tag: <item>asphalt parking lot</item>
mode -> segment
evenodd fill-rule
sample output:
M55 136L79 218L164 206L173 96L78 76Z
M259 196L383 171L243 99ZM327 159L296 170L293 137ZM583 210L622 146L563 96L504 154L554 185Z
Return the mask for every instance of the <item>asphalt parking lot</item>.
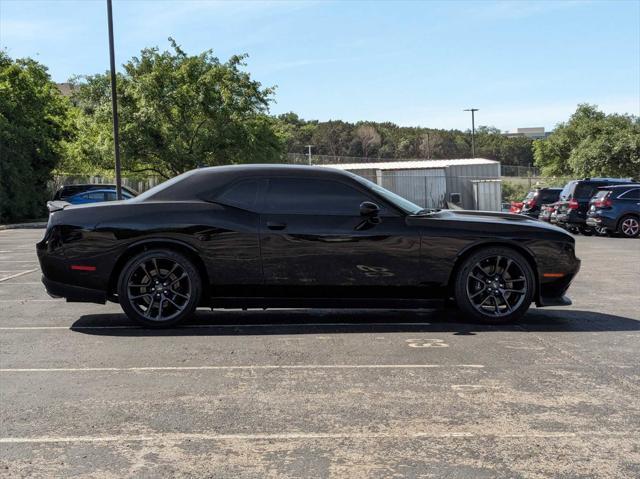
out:
M329 310L201 311L186 327L162 331L143 330L128 322L117 305L70 304L49 298L42 287L33 244L42 237L43 230L0 230L0 476L11 477L400 477L640 477L640 240L577 237L577 249L583 268L569 292L575 304L567 308L532 309L523 322L501 327L467 324L452 311L339 311Z

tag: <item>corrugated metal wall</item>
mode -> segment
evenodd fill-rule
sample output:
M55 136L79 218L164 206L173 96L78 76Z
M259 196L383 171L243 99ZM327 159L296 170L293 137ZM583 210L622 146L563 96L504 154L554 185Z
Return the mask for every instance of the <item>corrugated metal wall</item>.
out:
M444 169L435 169L381 171L382 186L400 195L416 204L425 208L437 208L442 207L446 196L446 177Z
M475 189L473 181L484 180L500 180L500 166L497 162L492 164L460 165L454 165L442 168L407 169L399 170L363 169L351 170L355 174L366 178L396 193L425 208L439 208L446 207L446 202L451 200L451 193L460 193L462 202L461 206L465 209L481 209L480 205L486 206L491 210L500 211L500 204L501 184L489 186L481 186Z
M465 209L478 209L475 199L472 180L489 179L500 179L500 165L496 162L495 164L463 165L450 166L446 169L447 179L447 201L452 193L460 193L462 196L462 207Z
M501 189L501 180L474 180L472 182L474 193L474 197L476 205L476 209L482 211L501 211L501 200L502 196Z

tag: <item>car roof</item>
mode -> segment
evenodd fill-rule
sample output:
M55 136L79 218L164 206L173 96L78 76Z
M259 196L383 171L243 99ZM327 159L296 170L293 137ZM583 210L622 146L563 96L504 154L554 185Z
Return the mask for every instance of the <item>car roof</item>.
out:
M629 188L640 187L640 183L628 183L626 184L616 184L612 185L602 186L597 189L601 190L608 190L622 188Z
M284 164L244 164L242 165L231 165L200 168L186 172L159 185L136 197L138 201L191 200L199 199L203 195L211 197L231 183L240 179L256 178L272 176L303 178L345 179L357 181L357 176L350 172L323 166L296 165Z

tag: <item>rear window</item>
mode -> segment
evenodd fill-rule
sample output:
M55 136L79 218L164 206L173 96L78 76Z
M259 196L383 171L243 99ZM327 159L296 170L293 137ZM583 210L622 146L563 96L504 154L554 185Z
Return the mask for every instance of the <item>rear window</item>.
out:
M596 195L592 198L596 200L601 200L605 198L611 192L608 190L600 190L602 191L598 191Z
M559 196L559 190L543 190L541 191L540 192L540 201L543 203L551 203L557 201L557 200Z
M588 199L592 197L598 190L597 189L599 185L592 184L586 183L581 183L576 186L573 196L578 199Z
M530 191L526 196L524 200L525 201L533 199L537 194L539 192L535 191Z
M560 194L560 199L563 200L569 200L571 197L576 183L577 182L574 181L567 183L562 190Z

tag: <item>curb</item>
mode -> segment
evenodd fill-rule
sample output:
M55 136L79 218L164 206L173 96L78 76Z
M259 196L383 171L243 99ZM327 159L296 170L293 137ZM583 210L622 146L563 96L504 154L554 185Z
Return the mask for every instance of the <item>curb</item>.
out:
M4 230L13 229L32 229L45 228L48 222L33 222L31 223L23 223L4 225L0 225L0 231Z

